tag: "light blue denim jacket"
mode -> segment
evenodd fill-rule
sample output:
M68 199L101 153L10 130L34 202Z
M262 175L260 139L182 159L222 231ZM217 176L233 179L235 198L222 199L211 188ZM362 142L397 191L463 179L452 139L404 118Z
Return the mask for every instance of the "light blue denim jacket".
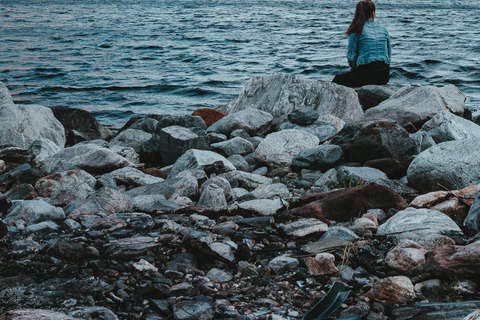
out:
M349 38L347 58L350 66L355 69L360 65L364 65L376 61L383 61L387 64L390 64L391 60L391 43L389 34L385 27L384 27L370 19L365 23L361 34L355 33L350 34Z

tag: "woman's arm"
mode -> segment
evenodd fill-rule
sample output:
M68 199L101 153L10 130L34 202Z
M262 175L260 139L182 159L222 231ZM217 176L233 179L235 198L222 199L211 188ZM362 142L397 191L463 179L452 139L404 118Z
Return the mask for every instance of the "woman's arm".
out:
M357 34L353 33L349 36L347 59L350 67L354 69L357 67L358 51L358 39Z

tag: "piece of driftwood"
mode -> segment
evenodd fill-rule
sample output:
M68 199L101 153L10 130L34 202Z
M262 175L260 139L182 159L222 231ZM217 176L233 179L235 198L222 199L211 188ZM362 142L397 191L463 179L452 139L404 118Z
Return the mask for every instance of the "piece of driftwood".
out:
M291 203L287 212L291 215L306 217L314 217L318 219L325 219L337 221L348 221L365 213L370 209L381 209L387 211L392 208L399 210L404 210L407 206L406 201L395 191L387 187L373 183L367 185L363 185L355 187L332 192L316 194L303 197Z

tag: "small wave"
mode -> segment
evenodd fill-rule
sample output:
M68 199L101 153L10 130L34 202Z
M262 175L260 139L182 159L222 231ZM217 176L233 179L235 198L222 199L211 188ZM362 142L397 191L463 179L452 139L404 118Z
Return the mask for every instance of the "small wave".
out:
M139 45L141 46L136 46L132 48L135 50L151 50L158 49L163 50L164 48L163 46L151 45Z
M200 88L196 87L197 88L187 88L178 92L179 93L183 95L190 96L205 96L209 95L214 94L214 92Z
M170 92L185 89L185 86L181 86L166 84L162 84L158 85L132 86L95 86L89 87L67 86L57 86L43 87L38 90L44 92L48 92L52 91L57 92L63 91L64 92L78 92L85 91L89 92L102 91L112 91L116 92L127 91L142 91L147 90L153 92Z

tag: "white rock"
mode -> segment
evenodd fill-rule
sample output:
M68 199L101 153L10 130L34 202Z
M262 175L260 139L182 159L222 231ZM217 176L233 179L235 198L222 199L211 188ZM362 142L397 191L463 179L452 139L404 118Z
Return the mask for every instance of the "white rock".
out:
M75 169L82 169L90 173L107 172L120 168L128 166L133 166L133 164L116 153L93 144L86 144L82 145L75 145L75 146L63 149L55 154L45 162L45 170L50 173Z
M313 107L320 115L334 115L346 121L350 121L359 120L363 115L363 111L358 100L358 96L353 89L338 85L334 83L311 80L299 75L289 74L275 74L268 76L257 76L247 81L242 91L238 97L226 105L222 111L231 114L249 108L256 108L267 112L273 115L273 125L277 127L287 119L287 115L299 106Z
M407 172L408 184L417 190L421 193L426 193L432 191L448 189L449 190L459 190L471 185L475 185L480 183L480 152L480 139L469 139L467 140L461 140L445 142L441 143L430 148L417 155L409 166Z
M421 130L428 133L436 143L455 140L462 140L474 138L479 140L480 136L480 126L473 122L455 115L447 110L444 110L439 112L422 126Z
M443 87L435 87L431 86L417 87L407 86L402 88L394 94L388 99L384 101L377 106L367 110L365 113L365 118L372 119L390 119L394 120L400 125L404 127L411 125L419 127L419 125L430 119L437 113L446 109L456 114L463 114L465 107L465 96L453 85L448 85Z
M51 205L44 201L40 200L26 200L22 202L15 202L12 206L8 211L6 216L4 220L3 220L5 224L10 225L14 225L17 220L22 220L28 225L33 224L44 221L51 220L61 220L65 219L65 214L62 208L56 207Z
M284 203L281 199L256 199L254 200L247 201L237 204L240 208L249 210L253 210L264 216L269 216L275 214L277 210L287 205L285 201Z
M206 150L190 149L178 159L173 166L168 176L168 178L174 177L182 171L189 169L203 169L204 166L212 164L218 161L222 161L225 167L225 171L231 171L236 170L235 166L223 156L217 153L210 151Z
M300 151L318 146L319 140L317 137L304 131L292 129L287 129L267 135L257 148L254 155L255 160L273 167L283 167L291 165L294 158Z

